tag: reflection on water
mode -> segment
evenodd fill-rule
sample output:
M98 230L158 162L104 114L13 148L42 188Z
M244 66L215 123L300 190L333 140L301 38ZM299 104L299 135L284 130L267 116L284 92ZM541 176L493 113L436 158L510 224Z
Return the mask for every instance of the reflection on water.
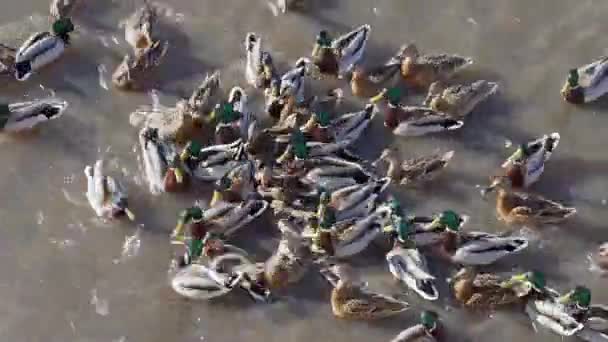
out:
M128 123L129 112L151 101L147 93L122 93L107 85L109 75L128 49L117 23L135 8L131 1L84 1L75 19L77 28L71 49L60 61L22 84L4 84L1 97L12 101L45 95L52 90L70 102L69 112L28 138L2 138L0 185L2 192L0 249L2 274L0 336L3 341L292 341L387 341L414 321L419 308L432 308L441 312L449 328L459 333L450 341L557 341L554 335L535 332L521 316L499 312L490 320L453 308L445 285L440 286L441 298L437 303L424 303L414 295L407 295L415 309L401 319L369 324L333 320L328 301L329 287L313 274L278 303L266 306L253 305L246 296L216 303L195 303L181 300L168 288L167 267L171 251L167 238L180 208L192 203L194 198L169 196L151 197L141 180L136 151L136 132ZM545 195L578 207L580 215L574 222L531 233L537 240L525 254L501 263L502 268L542 268L554 286L562 290L580 282L594 289L594 301L608 303L605 280L588 270L587 254L608 238L605 227L608 186L603 177L608 171L607 138L600 129L608 126L607 102L577 108L562 102L558 94L568 69L588 62L607 52L608 36L604 35L608 4L597 0L484 0L426 0L335 0L322 2L308 15L287 14L275 17L264 1L240 0L173 0L165 2L165 33L172 39L165 63L154 76L153 88L158 89L160 103L171 104L199 83L205 74L220 68L224 88L244 83L242 40L250 30L259 33L282 68L309 53L316 32L323 27L339 33L364 23L372 25L368 56L385 61L402 43L415 41L423 52L451 52L473 57L477 64L461 77L467 80L483 78L501 83L501 93L474 112L462 130L453 134L404 140L390 138L408 157L438 149L457 151L445 178L427 187L400 194L409 210L425 214L449 208L471 215L470 230L503 231L507 229L495 219L492 201L480 198L477 185L483 185L512 147L547 132L559 132L563 139L536 189ZM131 202L143 229L126 223L102 223L86 205L83 166L101 157L113 161L112 170L129 174ZM31 32L49 27L45 14L49 6L41 1L25 0L5 5L0 13L0 42L17 45ZM392 294L406 291L391 280L381 254L376 249L357 261L372 286ZM278 242L268 238L276 228L261 222L236 242L260 252L260 260L269 255ZM376 121L367 136L372 137L360 153L373 159L388 142L381 123ZM446 265L431 260L431 272L444 276L451 274ZM344 111L364 105L354 101L345 105ZM422 101L422 94L410 97L412 103ZM253 100L261 102L258 91Z

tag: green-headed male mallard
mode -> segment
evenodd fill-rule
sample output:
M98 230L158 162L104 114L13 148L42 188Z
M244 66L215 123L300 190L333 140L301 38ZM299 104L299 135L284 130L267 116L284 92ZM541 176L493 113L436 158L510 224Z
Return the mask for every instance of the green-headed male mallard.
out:
M368 104L363 110L344 114L332 120L330 118L328 113L322 111L313 113L313 114L305 125L301 127L302 131L312 136L314 141L325 143L347 141L351 144L358 140L358 139L369 125L374 116L374 105Z
M591 304L591 291L587 287L579 285L558 299L559 302L565 306L568 313L575 318L578 322L583 323L584 328L577 333L577 337L590 342L595 342L608 341L608 306L605 305Z
M400 314L409 308L409 304L391 297L370 291L366 288L359 285L360 281L354 270L349 265L336 265L331 267L333 272L339 279L331 294L331 304L333 313L337 318L353 320L371 320L385 318Z
M547 329L560 336L571 336L576 335L584 340L595 342L605 341L605 335L592 329L585 329L585 325L577 319L584 321L584 314L586 309L578 306L582 304L589 306L590 300L590 293L580 287L560 298L558 293L551 289L547 288L543 296L529 300L525 308L525 311L534 324L539 325Z
M331 39L328 32L324 30L320 31L316 39L312 53L313 61L321 74L337 77L349 72L362 59L371 30L370 25L363 25L356 29L335 39Z
M32 35L21 45L16 54L15 61L15 78L20 81L25 81L36 71L58 59L64 52L70 41L70 33L74 31L74 26L72 22L69 18L63 18L55 21L52 25L52 32L39 32Z
M438 314L436 312L424 310L420 315L420 319L419 323L400 332L396 337L391 340L391 342L438 342L447 341L447 337L443 331L442 327L440 326Z
M253 87L265 89L271 87L271 81L278 78L270 53L262 50L262 39L256 33L250 32L246 35L245 43L246 57L245 76L248 83Z
M577 104L588 103L596 100L608 92L608 57L602 57L591 63L569 71L569 75L561 91L563 98L570 103Z
M108 218L113 218L125 215L132 221L136 218L128 207L128 201L126 189L116 180L110 176L106 176L103 169L103 160L97 160L94 167L87 165L84 171L87 181L87 190L86 195L89 203L99 217Z
M384 125L396 135L403 136L420 136L428 134L460 129L464 124L464 122L453 118L447 114L427 107L415 106L405 106L400 104L401 94L401 90L397 87L389 89L385 89L369 101L376 104L378 109L384 114Z
M450 151L443 153L437 153L425 156L413 158L402 161L397 150L388 148L383 150L380 156L376 161L371 164L376 167L380 162L384 161L388 163L388 167L386 173L387 177L398 184L405 185L414 185L418 183L432 180L444 170L453 157L455 151Z
M57 98L46 98L44 99L38 99L24 102L7 104L0 104L0 132L8 132L13 133L31 129L41 123L58 118L63 114L68 105L67 101Z
M483 80L479 80L470 84L461 84L450 86L446 86L442 81L437 81L431 84L426 98L423 103L423 106L428 106L434 110L446 113L457 119L463 119L474 110L476 106L489 97L497 92L499 85L494 82L490 82Z
M186 145L186 148L181 152L180 157L181 161L188 167L194 177L203 181L210 182L214 182L220 179L230 171L243 163L244 153L244 144L240 139L228 144L223 144L204 147L196 141L192 141Z

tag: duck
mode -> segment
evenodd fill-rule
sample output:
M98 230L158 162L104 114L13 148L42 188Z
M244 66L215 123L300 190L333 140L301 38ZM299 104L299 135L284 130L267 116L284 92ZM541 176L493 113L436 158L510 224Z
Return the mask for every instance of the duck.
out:
M292 220L284 219L280 219L277 224L282 233L280 242L276 250L270 258L264 263L264 275L266 283L270 288L275 290L287 288L290 285L299 282L306 274L312 263L312 255L308 247L301 236L297 227L293 227L296 223Z
M453 150L442 153L435 153L425 156L411 158L404 161L401 160L398 150L394 148L388 148L383 150L379 158L371 164L375 168L382 162L388 163L388 167L386 173L386 177L390 178L395 183L407 186L414 185L430 181L434 179L443 172L453 158L455 152Z
M113 177L105 175L103 167L104 163L101 159L96 161L94 167L89 165L85 167L84 173L87 179L87 189L86 196L91 206L99 217L104 218L114 218L126 215L131 221L135 221L135 216L128 207L128 198L126 190L122 184Z
M248 107L248 96L241 87L235 86L230 91L227 103L220 106L219 103L211 114L211 118L217 120L217 125L215 130L216 144L226 144L231 143L241 138L246 139L251 125L255 122L255 117Z
M408 44L400 48L402 60L401 69L401 74L406 84L413 89L427 89L434 81L445 81L451 78L457 73L473 64L473 58L452 54L436 54L420 55L417 47L413 44Z
M455 118L463 119L469 114L482 102L497 92L499 87L498 83L484 80L479 80L469 84L462 84L447 86L443 81L436 81L431 84L427 96L422 105L437 111L446 113Z
M338 77L346 74L356 65L360 62L363 57L369 36L371 32L371 25L363 25L335 39L330 38L329 33L324 30L320 31L318 35L312 52L313 64L318 68L318 72L323 75Z
M198 138L202 127L200 117L192 111L186 100L179 100L174 107L167 107L160 105L148 106L150 105L140 106L130 114L129 121L132 126L153 128L158 130L159 138L164 140L171 141L179 146L183 146L193 139Z
M181 245L185 246L185 252L177 261L178 267L182 268L193 263L208 264L217 257L227 254L234 256L228 259L232 261L238 261L242 264L250 264L251 262L248 257L248 253L239 247L226 243L224 235L208 231L203 238L191 236L188 237L184 235L175 236L170 242L174 245ZM213 269L217 271L224 271L223 263L213 263ZM198 234L195 230L194 232Z
M558 224L568 219L576 214L577 210L573 207L568 207L556 202L535 194L509 190L511 180L503 175L500 180L495 182L494 186L498 189L497 195L496 210L499 218L509 224L524 224L534 226L539 226L547 224Z
M425 310L420 313L419 323L400 332L396 337L391 340L391 342L436 342L446 340L439 321L439 317L437 313L433 311Z
M195 178L207 182L216 182L230 171L243 163L245 157L243 140L239 139L231 143L212 145L204 148L201 144L196 141L192 141L188 143L180 155L180 159L187 167Z
M351 140L347 139L333 142L327 142L310 141L302 131L298 128L296 128L286 137L279 136L275 140L279 149L281 145L287 144L283 152L276 160L277 164L284 165L297 159L301 160L326 156L345 156L348 158L361 159L355 156L348 148L351 144ZM287 138L287 141L283 141L282 138Z
M271 87L271 81L278 78L273 62L272 57L269 52L262 50L262 39L256 33L248 32L245 40L246 60L245 75L248 83L253 87L265 89Z
M221 195L222 199L232 202L239 202L249 197L248 196L256 191L255 178L255 164L251 161L247 160L230 170L221 178L215 183L218 189L217 194ZM219 199L213 198L210 204L212 206Z
M564 306L568 314L584 325L584 328L577 333L577 337L585 341L595 342L604 341L608 341L608 306L605 305L591 304L591 290L585 286L579 285L564 295L558 298L558 302Z
M482 190L482 196L491 191L502 181L509 179L512 188L518 190L528 188L539 180L544 171L545 164L551 157L560 142L560 134L556 132L550 134L546 134L541 137L521 145L501 166L503 171L501 176L492 178L492 184L488 187Z
M305 125L301 127L301 131L312 136L315 141L326 143L333 142L347 141L351 144L358 140L373 119L374 115L374 105L368 103L363 110L355 112L343 114L333 120L329 120L329 115L324 112L318 112L313 114Z
M26 131L32 129L41 123L56 119L62 116L68 106L68 102L62 99L55 97L49 97L42 99L37 99L30 101L15 103L0 103L0 131L7 133L16 133Z
M193 92L188 100L188 106L193 116L203 118L207 116L211 112L215 105L213 102L215 97L221 92L221 75L219 70L216 70L212 73L206 75L203 81Z
M145 177L151 193L157 195L166 192L174 192L183 189L187 183L188 170L181 162L178 157L176 146L171 142L160 139L158 129L149 127L145 127L140 130L139 137L139 141L143 159Z
M334 316L341 319L352 320L373 320L386 318L398 315L409 309L408 303L370 290L358 284L360 281L359 277L351 267L345 264L338 264L330 267L332 271L339 279L335 287L331 293L331 305Z
M32 35L21 45L16 54L15 59L15 78L19 81L26 81L34 72L55 61L63 54L66 48L70 43L70 33L74 31L74 26L72 22L69 18L63 18L54 21L51 28L51 32L39 32Z
M279 87L279 97L286 98L293 96L296 104L302 104L306 101L305 94L305 87L307 75L309 74L309 70L311 63L309 59L302 57L297 60L294 67L281 76Z
M435 284L435 277L429 272L425 256L420 253L413 240L406 240L394 239L393 248L386 254L386 258L389 268L389 270L393 277L403 283L424 299L429 301L433 301L439 299L439 293Z
M122 22L125 27L125 40L132 48L135 51L148 48L152 46L158 33L157 24L158 26L158 14L156 8L147 1L144 1L144 6L140 7L125 20Z
M377 110L385 113L384 125L396 135L401 136L421 136L429 134L460 129L464 124L463 120L458 120L443 112L437 111L427 107L419 106L406 106L399 103L401 96L401 90L397 87L389 89L384 89L377 95L369 100L376 105ZM386 98L387 104L382 103Z
M574 104L580 104L594 102L608 92L608 57L604 56L589 64L570 70L566 81L561 91L561 94L565 101Z
M591 260L594 267L598 269L602 272L608 272L608 242L603 242L591 256Z
M148 47L136 50L133 54L127 53L112 75L112 81L115 87L122 90L136 90L142 88L146 76L155 68L161 64L168 50L169 45L168 42L155 41Z
M375 205L378 198L386 189L390 183L390 179L385 178L371 180L366 183L353 185L342 188L331 193L327 192L322 192L320 198L320 205L327 205L332 207L336 212L336 220L340 221L351 218L364 217L372 213L375 208Z
M209 300L215 298L221 297L231 292L237 285L241 278L230 277L230 275L218 272L202 264L189 264L178 271L173 277L171 281L171 286L174 291L183 297L193 300Z
M538 298L533 298L526 303L525 312L533 323L539 325L556 334L562 336L572 336L582 334L580 337L601 337L600 334L595 335L591 329L585 329L585 325L577 320L572 314L567 305L559 301L559 293L551 289L547 289L545 295ZM596 342L600 340L590 340Z
M355 66L353 69L350 82L351 91L354 96L367 99L372 97L380 91L382 86L392 80L397 73L399 73L401 65L401 51L399 51L397 55L393 56L384 64L366 69L360 66Z
M67 18L71 17L76 7L80 4L80 0L52 0L50 4L50 13L52 18L57 19Z
M228 238L240 229L264 213L269 205L266 201L253 197L237 203L223 200L221 195L216 190L213 195L215 202L213 206L203 211L202 223L208 228L204 229L205 233L208 231L219 233ZM175 230L178 236L182 225L178 224Z
M17 49L0 43L0 76L6 76L14 79L15 71L15 61L16 57Z
M523 304L528 300L542 295L545 290L545 278L542 273L534 271L514 275L506 279L498 275L491 273L478 273L473 268L467 267L461 269L457 273L450 281L454 296L462 305L468 309L475 310L494 310Z

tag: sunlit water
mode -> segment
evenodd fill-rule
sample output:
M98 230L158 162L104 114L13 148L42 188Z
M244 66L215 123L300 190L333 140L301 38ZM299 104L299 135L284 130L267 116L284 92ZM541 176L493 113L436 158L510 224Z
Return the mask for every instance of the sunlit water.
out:
M471 315L455 308L443 281L440 301L427 304L391 280L378 247L355 261L375 289L407 297L414 309L400 318L369 324L334 320L328 302L329 288L314 271L275 305L255 305L244 295L213 303L189 302L181 299L168 288L167 271L172 250L167 240L179 209L193 202L198 196L150 196L141 178L136 147L136 130L128 125L128 114L138 106L152 101L147 93L123 93L111 88L109 76L128 48L118 22L135 8L133 1L85 1L75 18L78 27L70 49L63 59L23 84L4 84L1 99L17 101L25 97L42 96L52 90L71 103L65 116L44 126L37 134L19 139L3 138L1 142L0 269L3 273L0 282L0 340L5 341L324 341L386 341L413 323L420 308L438 309L455 341L555 341L560 338L546 333L535 334L524 316L505 312L489 317ZM221 68L224 89L244 82L242 41L247 31L257 31L282 67L309 53L316 32L323 27L338 33L367 22L373 26L367 60L383 61L403 43L415 41L423 52L451 52L474 57L477 64L462 76L466 81L481 78L500 82L502 91L472 114L461 131L452 134L406 140L387 138L379 119L368 132L363 155L372 159L387 144L398 145L405 157L440 149L457 151L448 173L432 185L400 195L409 210L425 214L451 207L472 217L468 230L502 231L507 228L495 218L492 200L483 200L476 185L484 184L510 150L504 146L557 130L563 138L536 190L545 195L578 207L579 217L566 225L522 232L536 239L526 253L499 264L500 270L536 268L544 270L552 287L563 290L582 282L594 290L594 301L608 304L605 279L590 272L586 254L608 238L606 204L608 185L604 179L608 171L607 102L578 108L564 103L558 94L567 70L606 53L608 4L598 0L481 0L375 0L322 0L311 14L274 17L264 0L175 0L166 3L165 32L171 39L171 48L155 79L161 103L169 106L180 96L185 96L208 72ZM96 218L85 200L84 166L103 156L109 169L127 183L138 224L104 222ZM48 5L44 1L24 0L2 5L0 23L9 24L0 34L3 43L19 43L34 29L45 28ZM263 261L276 245L276 230L269 217L248 228L239 241ZM447 265L431 260L433 273L445 278L452 271ZM345 105L344 111L363 105L356 102ZM422 97L412 96L407 101L420 102Z

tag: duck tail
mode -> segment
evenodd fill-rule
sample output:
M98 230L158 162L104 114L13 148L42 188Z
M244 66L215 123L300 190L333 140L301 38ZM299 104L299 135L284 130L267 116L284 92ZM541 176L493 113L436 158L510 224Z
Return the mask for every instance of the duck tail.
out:
M28 79L31 74L32 68L31 62L26 60L26 61L17 62L15 65L15 78L20 81L24 81Z

